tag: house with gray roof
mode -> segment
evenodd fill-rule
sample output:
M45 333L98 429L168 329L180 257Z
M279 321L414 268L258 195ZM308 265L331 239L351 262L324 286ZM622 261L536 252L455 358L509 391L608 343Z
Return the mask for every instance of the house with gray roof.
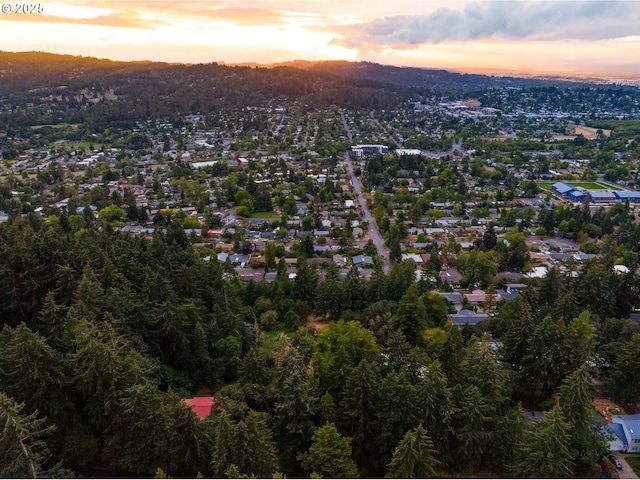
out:
M345 267L346 265L346 258L339 254L334 254L332 258L333 262L340 268Z
M452 285L459 284L462 278L462 274L454 268L450 268L444 270L439 273L440 278L443 282L448 283Z
M473 325L477 325L481 321L489 319L489 315L484 313L476 313L472 311L463 309L457 314L449 314L448 316L452 323L452 324L457 326L461 328L466 324Z

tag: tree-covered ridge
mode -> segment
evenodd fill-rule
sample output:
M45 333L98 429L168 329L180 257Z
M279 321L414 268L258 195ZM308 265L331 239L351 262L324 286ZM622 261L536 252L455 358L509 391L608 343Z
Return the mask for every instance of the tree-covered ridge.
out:
M0 334L0 386L6 419L14 426L0 434L3 455L13 460L7 474L31 476L33 469L97 466L151 475L159 468L171 475L268 476L272 474L342 476L418 475L487 469L497 475L538 476L602 475L597 462L607 448L592 421L591 367L603 361L612 367L604 378L623 401L636 402L640 395L627 363L638 358L638 326L601 306L608 299L594 295L594 280L608 282L603 295L637 296L638 277L612 274L604 260L593 259L576 278L553 270L542 280L533 280L524 295L500 306L488 325L460 330L447 321L447 303L416 278L410 262L398 262L387 276L378 271L367 281L354 269L344 280L299 261L296 279L280 276L272 283L243 283L226 264L200 260L180 229L157 230L151 241L90 224L72 233L61 217L38 218L31 214L0 224L0 308L3 328ZM198 420L181 398L206 390L216 397L216 410L207 420ZM547 403L558 393L558 402L541 423L531 423L521 408ZM331 314L336 321L317 331L306 320L324 302L332 306ZM495 352L481 330L489 329L502 344ZM26 448L30 461L18 460Z

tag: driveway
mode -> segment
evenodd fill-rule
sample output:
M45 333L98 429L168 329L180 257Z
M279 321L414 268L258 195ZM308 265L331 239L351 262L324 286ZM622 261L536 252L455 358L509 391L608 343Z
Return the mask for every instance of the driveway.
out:
M635 479L639 478L633 470L626 461L623 455L619 452L612 452L620 462L623 466L622 470L618 470L618 474L620 479Z

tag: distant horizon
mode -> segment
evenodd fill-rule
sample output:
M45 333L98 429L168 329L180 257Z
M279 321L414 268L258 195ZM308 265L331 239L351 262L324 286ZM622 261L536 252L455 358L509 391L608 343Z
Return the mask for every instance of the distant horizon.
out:
M284 0L174 0L51 0L37 5L39 10L28 14L16 11L17 5L6 3L0 21L3 37L0 49L15 52L30 51L87 56L122 61L149 61L186 64L211 63L269 65L303 59L309 61L347 60L372 62L386 65L440 69L470 73L493 72L510 75L552 75L565 77L640 78L640 0L398 0L391 2L376 0L326 0L315 2Z
M474 69L456 68L450 68L435 66L399 65L368 60L323 59L317 60L309 60L298 58L270 63L262 63L253 61L241 62L232 62L221 60L199 61L195 62L175 60L156 60L148 58L130 59L112 58L90 54L62 53L39 50L12 51L0 48L0 52L15 54L39 53L64 56L65 55L83 58L93 58L99 60L128 63L163 63L169 65L179 65L216 64L228 66L255 66L265 68L272 68L282 66L290 66L297 68L296 63L305 63L312 64L328 62L336 62L357 63L364 62L399 68L413 68L427 70L443 70L453 73L522 78L550 78L565 79L588 80L588 79L614 81L627 81L640 86L640 71L636 73L612 72L581 72L559 69L527 69L517 70L505 68L478 67Z

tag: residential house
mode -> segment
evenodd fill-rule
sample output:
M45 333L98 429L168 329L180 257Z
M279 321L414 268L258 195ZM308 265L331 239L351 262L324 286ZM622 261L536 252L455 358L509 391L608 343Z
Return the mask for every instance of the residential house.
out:
M246 266L249 263L250 259L250 255L248 254L241 254L235 253L229 257L230 262L234 265L238 265L242 267Z
M372 257L368 255L357 255L353 257L352 258L352 263L358 267L373 266L374 262Z
M461 310L462 305L463 301L463 294L459 292L436 292L436 294L444 298L453 304L457 311Z
M484 313L480 313L478 314L472 311L468 310L462 310L456 314L449 314L448 316L452 323L452 324L457 326L461 328L466 324L473 325L477 325L481 321L489 319L489 315Z
M413 260L416 264L420 264L424 262L421 256L417 254L402 254L402 260Z
M334 254L332 258L334 263L340 268L345 267L346 265L346 258L339 254Z
M525 290L528 286L527 284L517 283L509 283L504 285L504 287L508 293L520 293Z
M440 272L439 275L442 282L448 283L452 285L459 285L462 278L462 274L454 268L449 268Z
M613 450L623 451L629 453L636 453L640 452L640 414L634 414L632 415L613 415L611 423L606 425L606 429L612 434L613 438L610 442L610 448Z

